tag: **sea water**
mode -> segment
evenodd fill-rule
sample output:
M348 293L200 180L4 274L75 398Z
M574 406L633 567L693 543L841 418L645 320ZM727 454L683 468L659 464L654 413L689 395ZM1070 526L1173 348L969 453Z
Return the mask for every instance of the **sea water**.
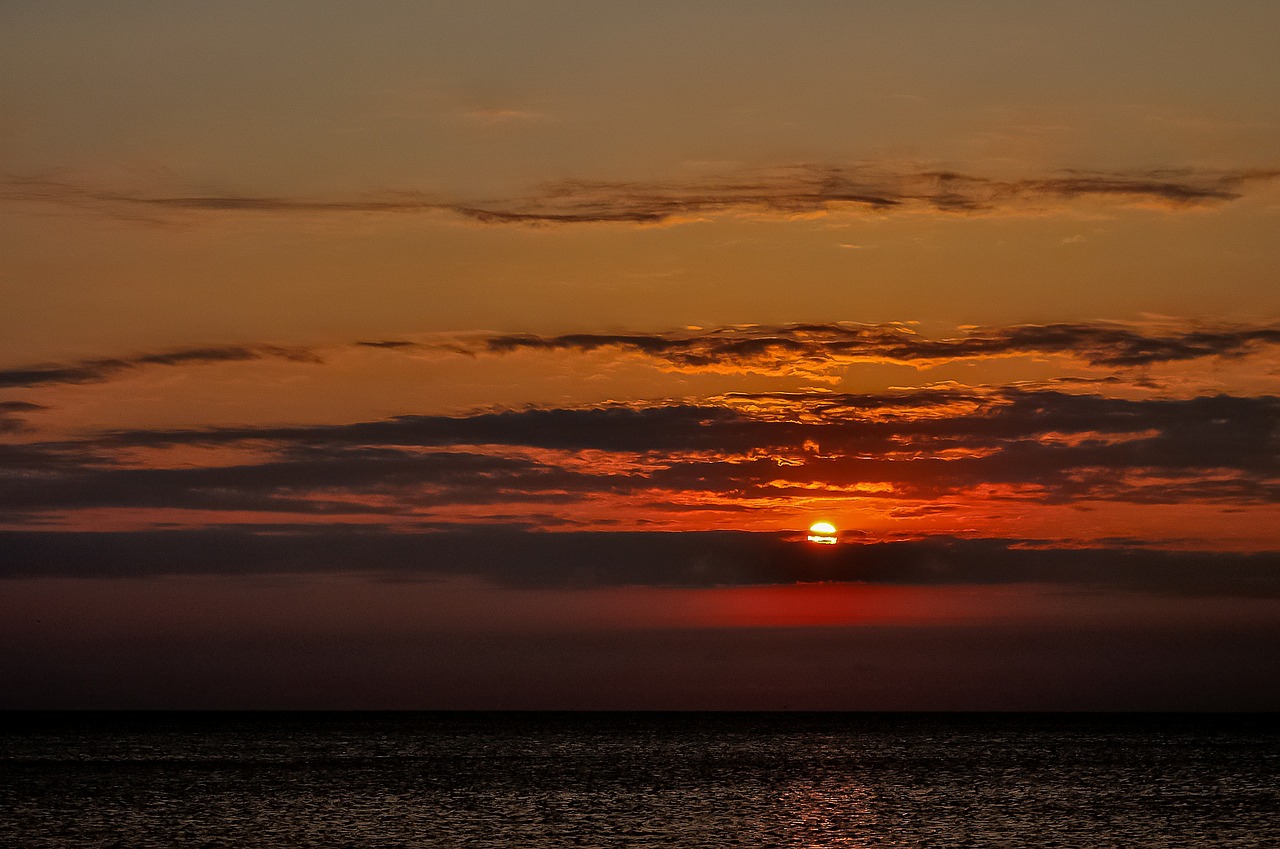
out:
M434 713L346 714L14 714L0 715L0 846L21 849L76 847L607 847L1112 847L1280 847L1280 733L1272 716L1203 715Z

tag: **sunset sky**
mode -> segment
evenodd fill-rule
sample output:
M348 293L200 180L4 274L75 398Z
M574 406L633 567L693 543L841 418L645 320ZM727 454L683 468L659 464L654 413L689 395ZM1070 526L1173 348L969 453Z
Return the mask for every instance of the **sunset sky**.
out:
M1280 171L1280 5L1273 2L486 2L9 3L0 15L0 708L1280 709ZM839 528L839 545L807 543L805 529L821 519Z

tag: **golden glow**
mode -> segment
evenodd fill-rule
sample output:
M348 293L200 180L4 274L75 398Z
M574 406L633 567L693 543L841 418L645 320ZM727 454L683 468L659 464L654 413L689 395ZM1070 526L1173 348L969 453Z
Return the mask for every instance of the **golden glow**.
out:
M833 524L825 521L821 521L813 524L809 527L808 541L823 544L834 544L838 542L837 535L837 530Z

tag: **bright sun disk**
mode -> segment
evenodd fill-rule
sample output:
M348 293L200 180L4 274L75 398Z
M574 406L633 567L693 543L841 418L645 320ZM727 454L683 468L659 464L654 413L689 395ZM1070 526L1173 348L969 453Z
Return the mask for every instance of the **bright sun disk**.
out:
M828 522L822 521L814 523L810 526L807 540L811 542L823 544L834 544L838 542L836 529L834 525Z

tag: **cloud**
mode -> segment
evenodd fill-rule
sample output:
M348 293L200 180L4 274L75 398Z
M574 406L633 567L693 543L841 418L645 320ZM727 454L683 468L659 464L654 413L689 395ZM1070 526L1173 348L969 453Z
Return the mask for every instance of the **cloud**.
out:
M1215 397L1133 400L1047 391L946 389L887 395L779 393L728 396L699 402L482 412L464 416L410 416L340 425L123 431L86 440L18 446L0 471L0 512L31 521L43 515L102 508L156 509L428 518L462 506L510 504L516 515L542 504L574 505L581 517L611 519L623 503L650 515L657 506L738 510L808 503L815 497L872 499L886 510L935 505L960 495L981 502L1195 504L1233 507L1280 504L1280 397ZM136 460L138 450L177 446L220 446L229 458L221 465L167 467ZM253 447L253 459L236 461L239 446Z
M321 359L314 351L306 348L258 345L254 346L225 346L179 349L120 358L99 358L60 363L43 364L0 370L0 388L32 387L59 384L81 384L107 381L143 367L201 365L274 359L283 359L297 362L320 363Z
M360 341L355 343L357 346L380 349L391 349L414 348L421 347L416 343L405 340L381 340L377 341Z
M0 578L61 577L133 577L159 575L354 572L411 577L467 574L514 587L663 586L698 587L785 584L820 581L906 585L980 585L1031 583L1095 590L1118 590L1172 595L1280 597L1280 552L1252 553L1159 550L1126 545L1060 549L1031 540L934 538L912 541L848 544L818 548L779 534L732 531L684 532L529 532L498 525L418 533L403 533L350 526L306 527L284 527L100 532L0 531Z
M216 213L229 212L246 212L279 214L424 212L448 208L418 192L395 192L381 198L341 199L315 199L246 195L150 194L138 191L108 190L56 179L35 179L11 177L5 183L0 198L8 201L45 203L134 217L140 213L162 217L167 213L198 212Z
M534 110L518 108L500 108L489 107L485 108L474 108L460 112L460 117L481 126L492 127L507 126L515 124L523 124L547 120L548 116L544 113Z
M0 433L13 433L27 429L27 425L22 417L22 414L49 409L43 405L29 402L17 401L0 401Z
M1239 199L1250 184L1271 181L1280 175L1277 169L1216 170L1156 169L1116 172L1070 170L1044 176L998 179L952 171L867 163L856 165L798 165L751 170L703 180L644 182L564 180L525 196L483 201L441 197L417 191L392 191L360 198L317 198L231 194L208 195L101 189L60 180L9 178L0 197L12 201L49 203L130 217L162 217L190 213L342 214L425 213L447 214L486 224L559 225L594 223L663 224L727 214L775 217L808 216L849 212L886 213L896 211L956 213L988 213L1064 207L1084 198L1174 209L1217 204Z
M492 335L471 341L472 351L503 353L518 350L587 351L614 349L637 353L681 369L723 369L783 372L819 372L836 365L862 361L931 365L958 360L1035 355L1066 356L1097 367L1138 367L1210 357L1241 357L1267 347L1280 345L1280 325L1188 326L1154 330L1119 322L1065 323L965 329L960 336L938 339L920 336L908 325L893 323L870 325L840 322L769 326L763 325L731 326L691 332L616 334L585 333L544 336L529 334Z
M616 333L436 335L410 339L363 340L325 347L263 345L202 347L0 369L0 388L92 383L115 379L149 366L175 367L277 359L321 365L326 354L350 350L381 351L392 354L502 355L520 351L587 353L610 351L646 358L665 368L681 371L750 372L828 377L850 364L861 362L894 363L928 367L954 361L1027 356L1058 356L1105 369L1134 368L1209 358L1244 358L1280 347L1280 325L1181 323L1156 327L1117 322L1067 323L966 328L954 336L933 339L919 334L911 325L897 322L874 324L832 322L782 325L740 325L655 332Z
M187 468L152 468L67 464L55 471L46 464L45 474L0 477L0 509L15 514L107 507L275 512L310 514L356 513L365 514L402 514L417 506L515 501L562 500L571 491L607 491L606 478L528 460L456 451L419 454L387 449L357 447L326 451L292 451L290 456L250 464Z
M748 172L706 182L659 183L563 181L532 197L485 206L454 207L454 211L488 223L548 224L594 222L662 223L721 214L806 216L854 210L882 213L897 210L948 212L1009 212L1028 206L1061 205L1087 197L1158 205L1173 208L1219 203L1239 198L1248 183L1275 179L1277 171L1198 172L1193 170L1156 170L1127 173L1069 171L1054 176L999 180L951 171L895 170L873 166L798 166Z

